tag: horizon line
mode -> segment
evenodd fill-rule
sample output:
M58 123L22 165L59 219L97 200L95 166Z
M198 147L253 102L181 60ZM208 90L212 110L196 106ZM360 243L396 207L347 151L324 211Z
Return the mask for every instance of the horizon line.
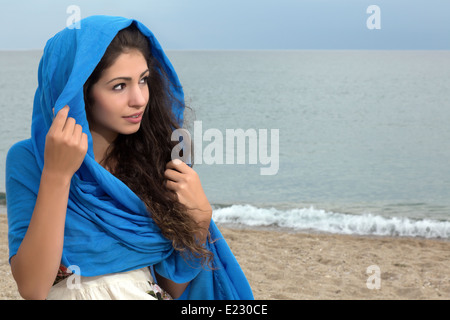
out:
M450 48L429 48L431 49L423 48L307 48L285 49L242 49L238 48L220 49L206 49L198 48L184 49L164 48L163 51L450 51ZM17 49L1 49L0 47L0 52L18 52L39 51L43 51L44 48Z

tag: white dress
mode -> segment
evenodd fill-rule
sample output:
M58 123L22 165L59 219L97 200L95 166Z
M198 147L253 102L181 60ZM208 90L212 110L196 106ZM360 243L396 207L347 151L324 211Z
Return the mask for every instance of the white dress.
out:
M148 267L126 272L109 274L105 275L90 277L85 277L74 274L53 285L47 297L47 300L147 300L170 299L170 296L162 290L154 283L153 278ZM159 291L162 295L157 295Z

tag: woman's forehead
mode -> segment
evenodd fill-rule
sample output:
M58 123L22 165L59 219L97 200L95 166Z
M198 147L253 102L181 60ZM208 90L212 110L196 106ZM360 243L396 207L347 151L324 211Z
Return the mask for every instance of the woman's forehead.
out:
M104 70L103 69L102 78L106 79L107 78L125 77L130 78L140 77L148 68L147 62L143 55L140 51L134 49L120 54L111 66Z

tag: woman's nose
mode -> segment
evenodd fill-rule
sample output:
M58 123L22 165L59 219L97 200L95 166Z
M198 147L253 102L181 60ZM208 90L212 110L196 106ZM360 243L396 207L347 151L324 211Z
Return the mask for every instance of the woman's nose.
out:
M146 105L148 101L148 88L147 86L143 87L138 85L134 86L131 91L130 91L129 104L130 107L142 107Z

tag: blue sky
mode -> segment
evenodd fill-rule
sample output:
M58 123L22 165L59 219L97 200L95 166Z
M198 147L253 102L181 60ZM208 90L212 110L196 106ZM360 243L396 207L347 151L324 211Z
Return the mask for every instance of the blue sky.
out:
M69 0L19 0L17 1L2 1L0 8L0 50L42 49L49 38L66 26L66 22L70 15L66 12L69 5L77 5L80 9L81 18L96 14L120 15L140 20L152 30L165 49L204 49L211 50L234 49L423 49L428 50L441 49L450 50L450 0L444 0L245 0L128 0L124 1L110 0ZM368 30L366 23L370 15L366 11L370 5L377 5L380 9L380 29Z

